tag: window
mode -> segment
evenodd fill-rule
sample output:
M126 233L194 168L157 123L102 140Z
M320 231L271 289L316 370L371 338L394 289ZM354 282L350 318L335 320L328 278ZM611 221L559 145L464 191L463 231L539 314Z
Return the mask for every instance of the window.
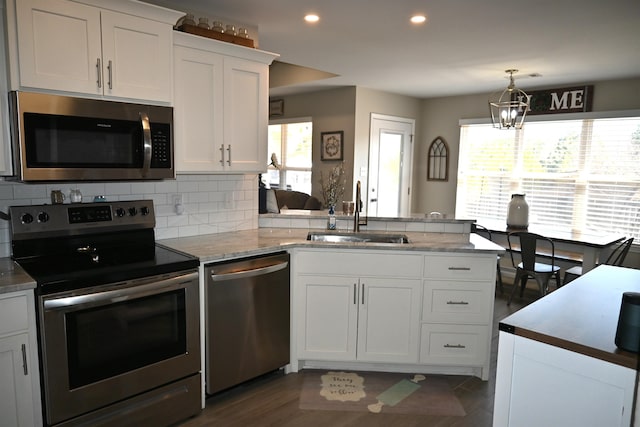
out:
M311 194L312 142L312 123L310 119L270 122L268 136L268 147L269 157L275 152L279 165L279 170L273 164L269 164L267 183L271 188L280 188L293 190Z
M512 193L525 193L530 207L529 222L553 228L618 233L640 239L640 136L640 116L609 118L581 118L569 120L537 121L527 122L523 129L514 132L494 129L491 125L465 124L461 126L457 192L456 217L476 218L479 222L492 219L506 220L507 206Z

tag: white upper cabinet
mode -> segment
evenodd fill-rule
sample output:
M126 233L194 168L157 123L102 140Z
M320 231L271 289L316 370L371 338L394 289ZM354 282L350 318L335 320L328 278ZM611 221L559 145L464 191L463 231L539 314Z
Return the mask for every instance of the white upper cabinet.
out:
M153 14L160 8L149 5L134 4L130 12L126 10L127 2L114 2L125 11L107 10L111 2L93 2L106 7L102 8L67 0L17 0L15 4L15 11L9 11L9 18L15 16L15 33L10 33L10 50L12 37L15 41L12 72L12 85L14 89L28 89L32 88L126 99L144 100L168 103L172 101L172 25L182 14L161 8L161 20Z
M176 166L177 172L198 173L208 173L215 172L230 173L265 172L267 164L268 92L269 65L277 55L261 51L188 34L176 33L174 37L174 87Z

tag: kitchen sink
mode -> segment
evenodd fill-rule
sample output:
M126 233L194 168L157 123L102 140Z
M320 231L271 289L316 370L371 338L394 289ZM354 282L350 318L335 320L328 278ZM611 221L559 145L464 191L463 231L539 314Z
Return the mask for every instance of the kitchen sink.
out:
M320 242L337 243L359 243L363 242L374 243L403 244L410 243L408 237L403 234L389 234L381 233L359 232L345 232L323 231L321 232L309 232L307 236L307 240Z

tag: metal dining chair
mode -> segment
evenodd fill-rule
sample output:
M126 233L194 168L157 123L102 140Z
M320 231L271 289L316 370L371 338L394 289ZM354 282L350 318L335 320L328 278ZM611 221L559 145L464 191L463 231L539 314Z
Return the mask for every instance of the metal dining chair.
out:
M520 284L520 297L522 297L529 277L537 281L540 289L540 295L543 296L547 294L550 279L555 276L556 286L561 286L560 275L560 268L555 262L555 246L552 240L544 236L537 234L523 231L509 233L507 236L512 264L516 270L513 288L507 304L510 304L517 288ZM537 257L540 253L550 257L551 264L537 262ZM519 251L521 255L521 262L516 264L514 257L514 253Z
M622 266L623 263L627 255L634 240L634 238L631 238L624 240L616 246L606 259L604 263L596 265L596 267L603 264L617 266ZM574 280L583 274L582 266L575 266L566 270L563 280L563 284L566 284Z
M481 225L473 223L472 226L472 230L473 232L486 238L491 241L493 241L491 231L485 227ZM500 255L497 255L496 270L496 283L501 294L505 293L504 292L502 278L500 264L500 259L501 259Z

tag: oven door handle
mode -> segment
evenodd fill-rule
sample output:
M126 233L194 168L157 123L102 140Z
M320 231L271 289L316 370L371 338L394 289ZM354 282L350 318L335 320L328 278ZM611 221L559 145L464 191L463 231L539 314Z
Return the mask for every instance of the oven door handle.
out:
M110 290L100 291L93 293L82 295L73 296L49 299L44 300L44 309L50 311L54 310L73 311L87 307L125 301L182 288L186 282L198 279L198 272L194 272L163 280L149 283Z

